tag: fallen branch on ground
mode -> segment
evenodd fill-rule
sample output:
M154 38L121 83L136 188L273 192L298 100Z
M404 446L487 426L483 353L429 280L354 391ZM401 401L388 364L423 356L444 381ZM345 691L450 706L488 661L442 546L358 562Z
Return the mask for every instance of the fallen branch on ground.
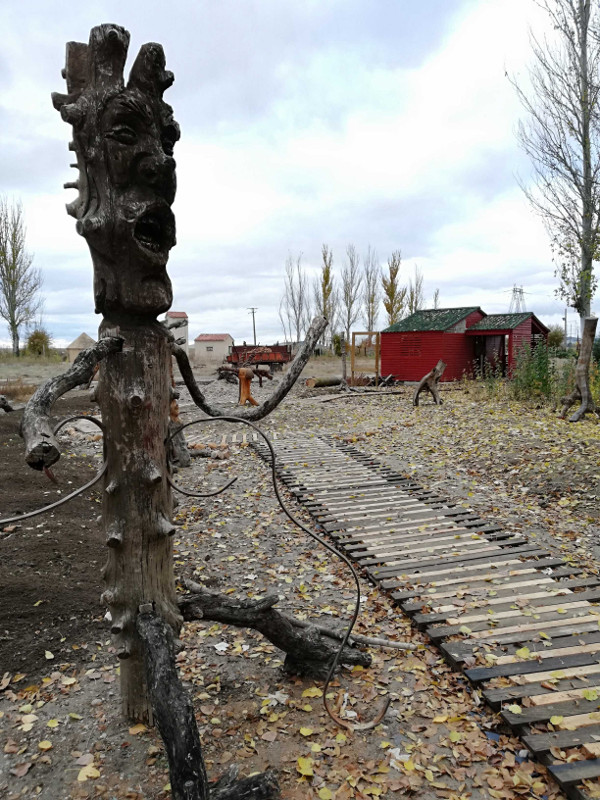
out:
M269 595L259 600L238 600L226 595L209 593L203 586L186 579L183 584L193 593L180 599L179 607L185 621L203 619L241 627L247 627L259 631L273 644L287 654L284 666L289 673L325 678L339 648L332 640L339 640L335 632L325 632L318 626L309 623L298 625L298 621L272 608L278 601L278 595ZM345 646L340 661L345 664L371 666L371 657L367 654Z

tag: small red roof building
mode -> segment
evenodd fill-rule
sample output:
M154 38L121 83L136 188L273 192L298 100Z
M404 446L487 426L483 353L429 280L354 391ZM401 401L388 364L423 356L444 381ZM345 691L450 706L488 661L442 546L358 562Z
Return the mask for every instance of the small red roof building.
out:
M196 337L194 341L198 342L221 341L226 341L230 339L233 341L233 337L228 334L201 334Z
M186 312L176 311L167 311L166 313L166 317L171 318L183 318L187 319L188 317L187 313Z

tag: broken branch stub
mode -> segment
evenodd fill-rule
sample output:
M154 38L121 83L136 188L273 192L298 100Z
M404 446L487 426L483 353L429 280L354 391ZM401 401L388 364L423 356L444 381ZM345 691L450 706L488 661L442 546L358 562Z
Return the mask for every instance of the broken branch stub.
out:
M111 353L120 352L124 340L118 336L111 336L100 340L93 346L82 351L76 358L66 373L51 379L37 389L24 408L21 426L21 435L24 439L26 452L26 461L30 467L40 471L51 466L60 458L60 452L51 426L50 415L52 407L58 398L77 386L86 384L91 378L97 365Z

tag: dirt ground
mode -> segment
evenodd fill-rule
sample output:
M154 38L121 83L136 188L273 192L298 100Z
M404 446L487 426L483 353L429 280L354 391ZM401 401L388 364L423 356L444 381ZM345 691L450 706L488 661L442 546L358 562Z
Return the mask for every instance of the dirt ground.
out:
M363 582L360 632L415 644L417 651L374 650L371 668L344 670L332 690L332 702L345 702L365 719L390 695L394 701L384 723L371 732L341 732L322 711L321 683L284 675L281 653L257 634L211 623L194 622L183 627L178 664L194 702L210 777L235 763L244 774L267 768L276 769L286 800L409 796L455 800L494 797L562 798L543 768L529 761L518 740L508 734L462 677L453 672L378 590ZM167 766L157 732L123 722L119 710L118 665L99 598L105 546L97 524L99 492L93 490L49 514L23 522L0 537L0 794L9 798L161 800L170 797ZM597 560L600 429L592 420L573 427L556 420L550 412L477 397L446 386L442 408L426 404L415 412L409 405L409 389L386 394L342 395L331 389L310 391L301 386L262 427L274 433L307 436L326 431L346 439L480 512L541 538L553 548L589 565ZM286 519L273 498L268 469L248 446L226 445L223 460L194 459L193 467L176 476L184 486L219 485L235 474L239 481L226 494L203 501L182 501L175 516L180 529L174 540L178 578L189 576L215 590L250 597L278 591L282 611L332 624L346 620L353 596L349 575L327 554L321 553ZM101 461L101 443L96 435L67 426L63 457L55 469L57 484L23 466L18 413L0 415L0 518L50 503L93 475ZM93 411L85 392L74 391L56 405L56 417ZM208 388L233 405L235 390L218 383ZM202 434L206 441L220 442L224 430L220 422ZM183 391L181 412L186 420L197 416ZM305 375L325 370L337 374L337 364L307 367ZM287 503L305 521L309 520L288 496ZM274 387L267 383L256 395L259 400Z

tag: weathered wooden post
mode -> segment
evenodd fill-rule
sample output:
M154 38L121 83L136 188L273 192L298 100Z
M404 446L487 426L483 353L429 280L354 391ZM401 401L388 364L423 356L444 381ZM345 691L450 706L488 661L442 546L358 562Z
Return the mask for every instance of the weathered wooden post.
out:
M103 315L99 338L119 336L123 341L121 352L112 352L103 360L98 397L105 427L108 465L103 502L103 521L109 553L103 597L110 611L121 667L121 688L124 713L130 719L152 722L152 709L147 696L142 647L135 625L140 607L153 609L178 634L181 620L176 601L172 562L171 492L168 485L166 444L170 401L170 336L156 318L170 307L173 295L166 268L169 252L175 243L175 221L170 208L175 196L175 162L171 156L180 131L169 106L163 100L163 93L173 82L173 74L165 70L163 47L153 43L142 46L125 85L123 73L129 42L128 31L110 23L92 29L88 44L68 42L64 74L68 94L53 94L53 102L64 120L74 126L71 148L77 156L78 180L65 186L78 189L78 197L66 208L77 220L77 231L87 239L93 261L95 310Z

